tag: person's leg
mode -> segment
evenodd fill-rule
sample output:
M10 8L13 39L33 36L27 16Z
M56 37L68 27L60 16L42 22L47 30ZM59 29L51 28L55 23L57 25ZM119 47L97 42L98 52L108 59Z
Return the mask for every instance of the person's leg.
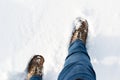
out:
M42 80L42 76L36 75L34 76L33 76L29 79L32 80Z
M28 64L26 71L27 72L27 76L26 80L42 80L43 72L42 73L44 60L43 56L39 55L35 55L30 61Z
M83 21L81 25L79 31L77 28L74 32L70 42L70 46L68 50L69 53L67 57L66 58L65 64L63 69L59 75L58 80L96 80L96 76L90 61L90 58L88 54L85 46L87 35L88 30L87 29L87 22ZM87 32L85 32L83 31L87 30Z

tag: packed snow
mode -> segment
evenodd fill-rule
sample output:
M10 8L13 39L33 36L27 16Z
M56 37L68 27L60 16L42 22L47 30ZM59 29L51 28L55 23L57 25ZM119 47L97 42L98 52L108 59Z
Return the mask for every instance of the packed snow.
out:
M62 70L65 58L67 55L67 50L73 26L73 20L77 17L82 17L88 20L89 26L89 33L87 43L87 49L89 54L91 58L92 63L97 75L97 80L120 80L120 75L119 77L120 69L120 56L119 52L120 48L120 17L119 0L0 0L0 55L1 53L0 60L0 80L22 80L25 75L24 74L28 61L30 60L33 55L38 54L43 55L45 58L44 71L44 80L57 80L60 71Z

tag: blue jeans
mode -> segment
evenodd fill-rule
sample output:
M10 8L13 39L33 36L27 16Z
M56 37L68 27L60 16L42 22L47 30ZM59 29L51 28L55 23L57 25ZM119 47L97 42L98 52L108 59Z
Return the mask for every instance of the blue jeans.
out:
M42 80L42 76L36 75L35 75L31 77L30 80Z
M81 40L78 39L72 43L69 48L68 51L69 52L67 57L66 58L63 70L61 72L59 75L58 80L96 80L96 75L93 69L92 65L90 61L90 58L87 52L85 45ZM38 78L34 79L30 79L33 80L40 80L42 79L37 79Z
M87 52L85 45L81 40L78 39L71 44L70 45L69 50L68 48L69 53L67 57L66 58L65 64L63 69L60 74L58 78L58 80L96 80L96 75L93 69L92 65L90 61L90 58Z

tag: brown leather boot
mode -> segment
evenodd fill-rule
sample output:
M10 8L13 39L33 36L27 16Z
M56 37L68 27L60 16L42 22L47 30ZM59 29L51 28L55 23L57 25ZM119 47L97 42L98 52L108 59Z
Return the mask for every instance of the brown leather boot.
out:
M84 18L77 17L75 21L74 22L74 26L73 33L71 38L70 43L74 42L76 39L79 39L83 41L83 43L87 44L86 43L87 36L88 34L88 25L87 20L83 19Z
M43 56L39 55L37 55L33 56L33 57L30 61L27 68L27 79L25 80L30 80L30 79L33 75L37 75L42 76L43 74L42 69L43 71L43 66L44 60Z

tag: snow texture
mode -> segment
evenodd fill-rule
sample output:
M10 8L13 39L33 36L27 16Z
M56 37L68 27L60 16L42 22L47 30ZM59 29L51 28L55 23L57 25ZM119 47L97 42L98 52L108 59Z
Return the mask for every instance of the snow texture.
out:
M36 54L40 54L44 56L45 57L44 72L44 80L57 80L59 73L63 67L64 62L65 58L67 55L67 50L71 33L73 28L72 24L74 19L79 16L84 18L88 20L89 28L89 33L87 43L87 49L89 54L91 58L92 63L97 75L97 80L120 80L120 75L119 77L120 69L120 56L119 52L120 48L120 17L119 0L0 0L0 55L1 53L0 60L0 80L21 80L25 77L24 72L28 62L32 56Z

